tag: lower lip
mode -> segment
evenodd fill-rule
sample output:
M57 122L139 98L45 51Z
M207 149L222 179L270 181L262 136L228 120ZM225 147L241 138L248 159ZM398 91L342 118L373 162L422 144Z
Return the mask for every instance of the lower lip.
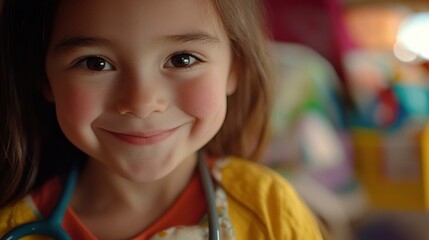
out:
M145 137L123 134L111 132L109 132L118 139L124 142L129 144L138 146L153 145L159 143L163 141L169 137L175 132L177 128L173 129L156 134L149 136Z

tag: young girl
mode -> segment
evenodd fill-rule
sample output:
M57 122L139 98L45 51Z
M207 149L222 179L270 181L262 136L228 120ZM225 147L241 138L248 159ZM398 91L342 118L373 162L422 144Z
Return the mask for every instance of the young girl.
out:
M257 159L266 140L267 124L270 112L269 67L259 3L255 0L156 0L3 0L0 35L1 41L1 98L0 219L0 234L9 239L15 239L25 234L48 235L54 238L69 236L73 239L203 239L221 237L227 239L321 239L316 221L286 182L268 169L240 158Z

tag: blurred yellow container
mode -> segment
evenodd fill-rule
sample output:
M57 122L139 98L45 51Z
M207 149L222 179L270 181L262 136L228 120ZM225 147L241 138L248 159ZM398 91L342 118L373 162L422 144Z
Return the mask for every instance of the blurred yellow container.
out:
M375 208L397 210L429 210L429 124L417 124L413 123L394 131L385 131L366 128L354 128L352 131L352 136L354 148L356 173L358 178L365 189L369 199L370 204Z

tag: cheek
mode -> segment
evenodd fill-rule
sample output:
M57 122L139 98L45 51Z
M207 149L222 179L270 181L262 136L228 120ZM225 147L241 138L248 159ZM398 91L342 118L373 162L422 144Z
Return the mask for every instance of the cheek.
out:
M54 91L54 101L56 106L57 116L60 123L77 124L81 124L86 122L91 121L97 116L98 100L94 93L84 88L78 88L71 86L62 86L55 90Z
M226 96L225 89L223 89L219 86L213 84L213 79L206 81L197 81L182 86L180 98L181 107L185 112L198 118L209 118L215 114L221 114L223 115L226 109Z

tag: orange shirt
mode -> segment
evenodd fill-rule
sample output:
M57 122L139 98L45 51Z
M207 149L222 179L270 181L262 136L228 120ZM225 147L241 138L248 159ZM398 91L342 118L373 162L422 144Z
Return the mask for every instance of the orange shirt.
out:
M147 239L157 233L161 235L163 234L162 230L175 226L188 226L197 225L206 213L206 205L205 198L199 174L196 173L178 198L166 213L136 237L133 239L140 240ZM42 216L47 217L58 200L61 193L61 183L59 178L56 178L50 181L37 191L33 192L32 197L35 206L39 211ZM82 223L71 207L69 205L66 210L62 224L63 228L67 231L72 239L97 239Z

